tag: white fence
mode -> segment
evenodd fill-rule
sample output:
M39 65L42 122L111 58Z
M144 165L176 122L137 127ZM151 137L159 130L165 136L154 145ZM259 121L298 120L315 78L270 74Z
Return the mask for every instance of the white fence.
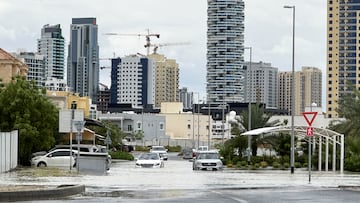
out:
M0 132L0 173L8 171L13 169L17 167L18 153L18 131L16 130L17 131L7 132Z

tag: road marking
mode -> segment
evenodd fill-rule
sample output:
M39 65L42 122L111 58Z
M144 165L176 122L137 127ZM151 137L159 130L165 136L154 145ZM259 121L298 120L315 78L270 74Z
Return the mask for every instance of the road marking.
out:
M209 190L213 193L215 193L225 198L230 199L236 201L240 203L250 203L246 200L237 198L231 197L227 195L225 195L222 193L217 191L211 190Z

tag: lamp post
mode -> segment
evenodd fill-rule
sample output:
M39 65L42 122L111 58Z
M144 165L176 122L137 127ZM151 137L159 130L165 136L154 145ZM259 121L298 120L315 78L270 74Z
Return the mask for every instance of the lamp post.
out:
M70 129L69 141L70 149L70 157L74 156L73 155L72 150L72 139L73 125L75 114L75 110L77 107L76 101L72 101L71 106L71 112ZM70 159L70 172L72 169L73 164L71 160L73 159Z
M249 89L248 90L248 124L248 131L252 130L251 129L251 80L251 76L252 54L252 47L245 47L245 49L249 49L250 53L250 57L248 73L249 73L248 79L247 83L248 82ZM249 166L251 162L251 135L248 135L248 149L247 160Z
M295 56L294 58L295 48L295 7L294 5L292 6L285 5L284 8L291 9L292 9L293 19L293 23L292 21L293 27L292 32L292 74L291 101L291 157L290 155L291 161L291 174L295 173L294 172L294 160L295 156L294 149L294 121L295 101L295 74L294 65Z
M198 96L197 101L197 112L198 110L197 114L198 112L197 117L198 117L197 122L197 130L198 132L197 137L198 135L197 140L197 149L199 149L200 136L199 131L200 129L199 124L200 126L199 117L199 113L200 115L199 108L199 95L200 97L199 92L197 92Z

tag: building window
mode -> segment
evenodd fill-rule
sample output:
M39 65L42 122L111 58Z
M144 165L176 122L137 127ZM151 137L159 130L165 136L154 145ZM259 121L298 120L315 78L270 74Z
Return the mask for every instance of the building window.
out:
M132 125L128 125L127 128L128 131L132 131L133 130Z
M164 130L164 123L160 122L159 124L159 128L160 130Z
M142 123L140 122L137 123L137 128L138 130L141 129Z

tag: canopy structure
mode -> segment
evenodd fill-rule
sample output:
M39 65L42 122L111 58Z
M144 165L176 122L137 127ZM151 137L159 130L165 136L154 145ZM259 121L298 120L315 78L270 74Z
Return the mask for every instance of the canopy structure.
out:
M317 147L319 153L318 154L319 158L318 163L318 168L320 172L322 169L322 159L323 145L325 145L325 171L328 171L329 149L329 144L332 143L333 150L332 157L332 170L336 172L336 148L338 144L340 147L340 172L343 173L344 167L344 135L331 130L327 129L312 127L313 129L314 136L306 136L307 128L310 126L294 126L294 130L295 136L303 139L304 137L307 142L312 142L313 146L312 150L314 153ZM264 136L281 132L291 132L292 130L291 126L278 126L274 127L268 127L260 128L245 132L240 135L246 136L263 135Z

